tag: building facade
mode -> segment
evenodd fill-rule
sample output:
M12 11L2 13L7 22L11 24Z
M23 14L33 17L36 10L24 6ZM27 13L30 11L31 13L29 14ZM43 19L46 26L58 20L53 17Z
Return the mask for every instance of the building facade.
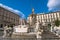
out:
M27 18L27 22L31 24L35 21L33 20L37 21L35 23L37 22L42 23L47 23L45 24L49 23L53 23L55 20L59 19L57 20L60 20L60 11L56 12L46 13L41 13L33 14L33 16L35 15L36 16L34 20L32 17L32 16L30 16Z
M27 23L26 19L20 19L20 25L26 25Z
M37 21L39 21L41 23L51 23L58 19L60 20L60 12L51 12L53 13L44 14L46 13L38 14L37 13L36 19L37 17Z
M16 14L15 13L8 10L0 6L0 28L1 28L7 25L7 26L15 24L13 25L19 25L19 22L20 16Z

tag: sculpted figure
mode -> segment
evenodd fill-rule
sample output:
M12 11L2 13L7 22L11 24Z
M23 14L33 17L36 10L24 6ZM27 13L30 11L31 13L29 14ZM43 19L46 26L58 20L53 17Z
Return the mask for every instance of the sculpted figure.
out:
M7 33L8 32L6 32L8 27L6 25L4 28L4 33L3 37L6 37Z

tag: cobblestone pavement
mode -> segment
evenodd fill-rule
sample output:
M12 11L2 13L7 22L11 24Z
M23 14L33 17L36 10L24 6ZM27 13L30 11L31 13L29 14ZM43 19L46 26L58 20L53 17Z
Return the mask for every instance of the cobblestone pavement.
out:
M0 40L37 40L34 38L1 38L0 36Z
M41 39L39 38L40 39L32 38L15 38L7 37L3 38L2 35L3 35L3 31L0 31L0 40L60 40L60 38L45 38Z
M0 40L37 40L34 38L17 38L5 37L3 39L2 35L3 37L3 30L0 30Z

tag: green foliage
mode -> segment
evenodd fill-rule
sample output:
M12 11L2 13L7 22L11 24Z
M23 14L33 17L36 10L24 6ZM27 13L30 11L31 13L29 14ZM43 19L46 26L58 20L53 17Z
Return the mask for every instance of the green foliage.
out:
M60 22L57 18L57 20L55 20L55 24L58 28L60 24Z
M51 27L51 24L48 24L48 28L50 31Z

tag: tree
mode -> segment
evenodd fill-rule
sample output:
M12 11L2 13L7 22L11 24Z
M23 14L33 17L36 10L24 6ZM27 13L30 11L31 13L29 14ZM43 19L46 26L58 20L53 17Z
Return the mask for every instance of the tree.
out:
M57 18L57 20L55 20L55 24L58 28L60 24L60 22Z

